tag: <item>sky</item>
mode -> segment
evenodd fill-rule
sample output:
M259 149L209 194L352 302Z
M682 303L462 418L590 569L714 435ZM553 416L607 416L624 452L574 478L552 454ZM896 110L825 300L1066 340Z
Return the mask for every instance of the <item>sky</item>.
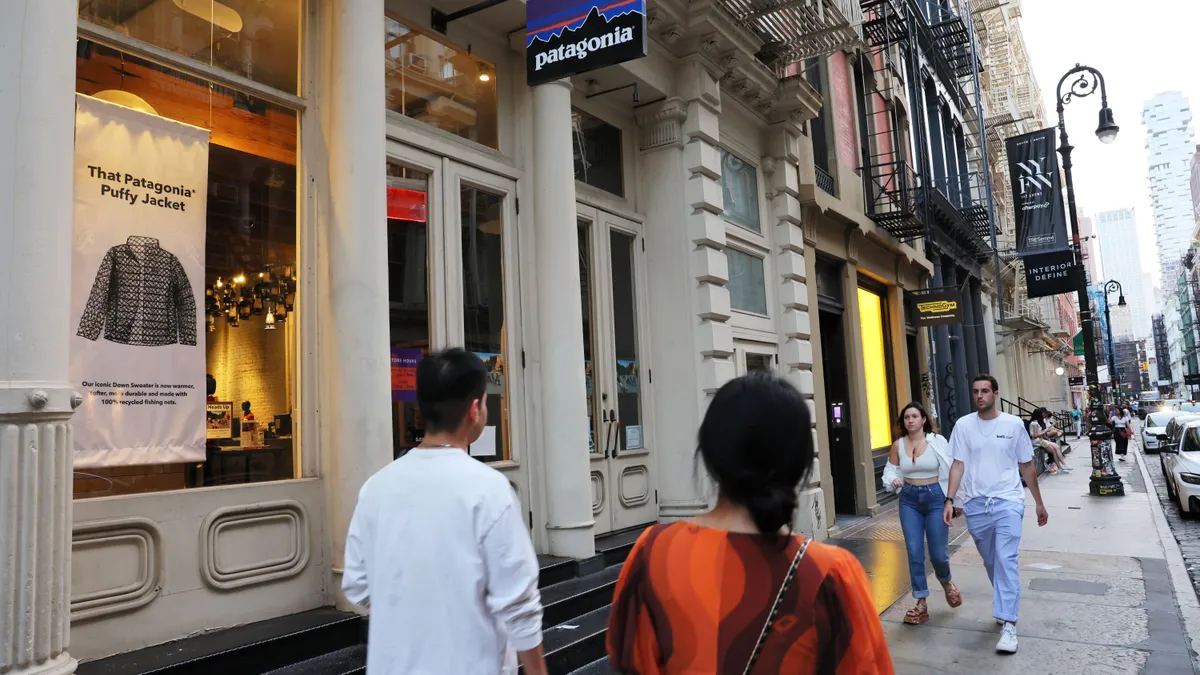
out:
M1158 270L1148 178L1144 128L1141 121L1143 103L1159 92L1177 90L1187 96L1194 114L1200 112L1200 50L1195 49L1200 22L1200 0L1142 0L1138 3L1113 0L1021 0L1022 15L1020 23L1034 74L1044 95L1049 125L1058 124L1055 110L1057 82L1076 62L1094 67L1104 75L1110 106L1121 130L1113 145L1103 145L1094 136L1100 104L1099 94L1071 102L1065 108L1066 127L1073 147L1073 172L1078 208L1089 214L1126 207L1134 208L1140 237L1142 266L1158 283ZM1200 125L1200 114L1192 126Z

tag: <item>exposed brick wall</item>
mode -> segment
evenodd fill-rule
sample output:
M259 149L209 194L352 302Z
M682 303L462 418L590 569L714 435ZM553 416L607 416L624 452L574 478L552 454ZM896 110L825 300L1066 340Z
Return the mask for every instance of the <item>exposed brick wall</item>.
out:
M234 416L240 416L242 401L250 401L257 420L263 424L273 421L275 415L288 414L291 410L291 377L287 367L290 362L291 340L293 321L279 323L276 330L264 330L264 317L260 316L241 321L238 328L229 327L223 320L217 322L215 331L206 333L207 371L217 380L216 395L219 400L234 402Z

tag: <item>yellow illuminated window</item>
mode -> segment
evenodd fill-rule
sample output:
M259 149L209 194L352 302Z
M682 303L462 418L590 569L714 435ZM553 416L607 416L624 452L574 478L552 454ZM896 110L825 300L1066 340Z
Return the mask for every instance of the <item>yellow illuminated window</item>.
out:
M892 443L890 424L890 408L883 324L883 306L882 299L878 294L863 288L858 288L858 295L866 388L871 448L887 447Z

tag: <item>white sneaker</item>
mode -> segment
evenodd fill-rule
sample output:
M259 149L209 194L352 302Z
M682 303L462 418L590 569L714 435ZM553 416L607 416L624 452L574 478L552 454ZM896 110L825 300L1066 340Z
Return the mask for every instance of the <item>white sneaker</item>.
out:
M1006 653L1012 654L1017 652L1018 644L1016 629L1016 624L1005 622L1002 628L999 640L996 645L996 651Z

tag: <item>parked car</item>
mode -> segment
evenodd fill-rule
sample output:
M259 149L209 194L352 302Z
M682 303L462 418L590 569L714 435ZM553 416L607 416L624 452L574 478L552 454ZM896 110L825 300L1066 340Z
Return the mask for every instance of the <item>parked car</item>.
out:
M1186 413L1179 411L1174 411L1174 414L1168 423L1165 430L1166 439L1165 444L1160 439L1158 451L1173 451L1177 449L1185 427L1189 422L1200 420L1200 415L1193 413Z
M1200 509L1200 420L1195 420L1187 423L1183 430L1180 444L1173 449L1165 451L1160 455L1167 488L1168 496L1175 501L1184 517L1193 517Z
M1142 426L1141 433L1142 448L1148 453L1157 453L1161 445L1166 443L1168 438L1167 427L1173 418L1185 414L1180 412L1167 410L1151 412L1146 417L1145 422Z

